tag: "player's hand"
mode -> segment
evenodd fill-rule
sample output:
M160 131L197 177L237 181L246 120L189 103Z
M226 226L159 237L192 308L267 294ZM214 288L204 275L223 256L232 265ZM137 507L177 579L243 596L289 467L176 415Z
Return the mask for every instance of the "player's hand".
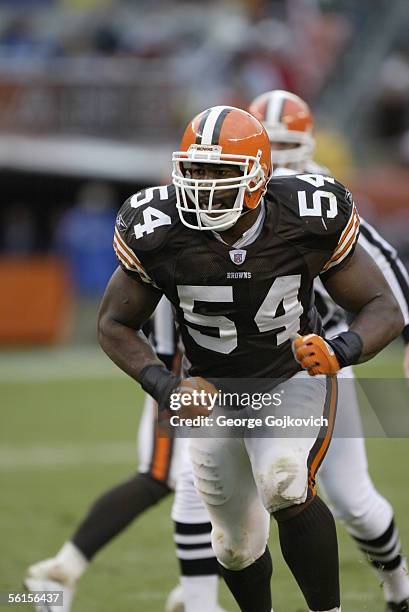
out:
M403 365L404 373L408 387L409 385L409 344L406 344L404 354L404 358Z
M176 414L181 418L193 418L197 416L207 416L211 415L213 403L210 398L215 398L218 392L214 385L202 377L189 377L181 380L179 384L173 391L170 398L170 406L172 414Z
M311 376L320 375L318 374L331 375L336 374L340 369L340 365L336 356L332 348L327 344L323 338L315 334L309 334L307 335L298 337L293 341L292 346L294 356L303 369L306 369Z

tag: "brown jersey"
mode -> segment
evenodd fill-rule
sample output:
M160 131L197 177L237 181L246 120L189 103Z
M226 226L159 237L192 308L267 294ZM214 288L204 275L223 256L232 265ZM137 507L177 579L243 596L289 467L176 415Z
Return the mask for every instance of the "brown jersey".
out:
M359 219L350 193L333 178L316 175L300 175L272 178L264 198L265 217L261 232L252 244L238 250L219 241L212 232L189 229L179 219L173 185L150 188L135 194L124 203L117 217L114 244L120 266L131 276L165 294L174 306L188 360L191 364L190 375L211 378L288 378L300 369L291 351L291 340L296 334L321 333L321 321L314 305L313 280L320 275L324 278L344 265L352 255L359 232Z

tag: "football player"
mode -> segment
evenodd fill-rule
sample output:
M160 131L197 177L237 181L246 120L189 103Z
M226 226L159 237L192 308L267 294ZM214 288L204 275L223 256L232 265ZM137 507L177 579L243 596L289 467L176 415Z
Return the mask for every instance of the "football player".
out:
M128 198L117 217L115 245L120 266L109 281L101 306L99 320L100 343L111 359L155 398L162 413L168 412L171 394L183 392L192 398L191 404L180 409L179 416L209 416L209 398L218 391L211 381L228 378L279 379L290 406L324 418L324 425L305 438L292 439L240 438L193 438L189 444L197 488L208 509L213 524L212 543L224 577L242 611L271 612L270 580L272 569L267 543L270 513L277 520L283 554L300 587L311 611L336 611L340 609L337 544L334 520L325 503L316 494L315 475L327 451L332 432L336 405L336 373L342 368L369 359L399 334L404 324L400 309L384 277L363 248L358 245L359 221L350 193L333 179L320 176L278 177L271 180L270 139L261 124L246 111L224 106L205 110L187 125L180 151L173 155L173 185L147 189ZM164 293L174 306L190 368L184 379L167 370L139 331ZM318 275L335 301L356 316L349 329L329 341L322 340L320 320L312 299L312 281ZM199 392L201 403L193 403Z
M135 475L104 493L96 500L69 540L65 543L54 557L39 562L29 567L24 580L25 586L31 591L63 591L63 607L36 605L37 612L70 612L78 581L87 569L97 553L135 520L141 514L169 495L174 491L178 475L184 464L184 439L169 437L157 421L157 406L152 397L147 394L138 433L139 470ZM219 568L211 547L211 526L207 512L199 500L191 482L188 497L188 510L178 509L181 504L176 504L174 512L175 524L174 536L181 577L179 586L170 593L165 608L165 612L224 612L218 605ZM180 370L180 354L177 349L177 337L170 303L164 297L159 303L153 316L144 327L144 331L162 362L172 371Z
M376 490L369 474L364 439L359 434L362 430L355 390L348 384L340 384L337 418L332 442L319 475L319 482L325 492L335 516L343 522L348 532L376 570L382 585L387 611L404 612L409 611L409 579L406 560L402 555L399 535L394 520L392 505ZM287 91L277 90L259 95L249 107L249 111L263 122L269 136L275 175L292 174L312 174L330 175L329 170L316 164L313 159L315 140L313 134L313 119L309 107L301 98ZM404 362L405 374L409 379L409 277L394 248L385 241L370 224L361 219L361 232L358 242L371 256L383 272L400 306L406 325L402 334L406 346ZM331 338L346 330L348 326L345 313L330 297L318 279L315 283L315 302L322 319L327 337ZM354 376L352 367L343 368L342 374L350 379ZM344 438L341 431L355 431L356 438Z

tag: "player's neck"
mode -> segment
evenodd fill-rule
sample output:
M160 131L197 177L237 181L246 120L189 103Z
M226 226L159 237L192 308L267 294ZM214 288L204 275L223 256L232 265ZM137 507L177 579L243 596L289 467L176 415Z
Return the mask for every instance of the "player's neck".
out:
M256 222L261 211L261 206L260 206L250 211L246 214L240 217L233 227L229 229L219 233L219 234L223 241L229 245L232 245L238 241L242 237L244 233L252 227Z

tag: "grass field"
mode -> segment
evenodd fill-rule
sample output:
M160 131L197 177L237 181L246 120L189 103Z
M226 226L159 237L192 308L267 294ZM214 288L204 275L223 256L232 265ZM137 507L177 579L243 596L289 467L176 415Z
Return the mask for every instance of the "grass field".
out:
M135 436L142 400L138 386L124 376L96 349L51 350L0 353L0 396L1 400L0 457L1 504L0 509L0 591L19 590L24 569L31 563L53 554L68 537L94 497L135 470ZM145 515L97 556L92 566L81 582L73 612L140 612L154 612L162 610L167 593L177 582L177 566L173 551L170 498ZM407 484L409 439L371 439L367 444L372 476L380 489L394 505L404 545L409 550L409 493ZM371 571L340 527L339 532L344 612L380 612L384 610L380 588ZM305 612L306 607L288 570L282 562L273 523L271 545L274 563L273 592L275 612ZM384 378L400 376L400 354L396 347L361 370L365 374ZM223 586L220 600L229 612L237 609Z

